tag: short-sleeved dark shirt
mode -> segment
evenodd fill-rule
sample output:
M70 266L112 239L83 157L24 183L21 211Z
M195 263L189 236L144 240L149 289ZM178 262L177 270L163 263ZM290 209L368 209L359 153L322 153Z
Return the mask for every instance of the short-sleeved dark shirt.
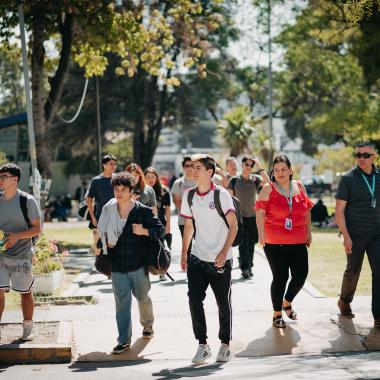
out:
M158 216L158 217L163 225L166 226L166 216L165 211L166 213L165 207L171 205L171 202L170 195L167 189L163 189L163 190L162 194L158 197L156 197Z
M92 179L88 190L85 196L95 199L95 216L98 221L103 207L110 199L114 198L114 194L113 189L111 183L111 178L104 177L103 175L98 175Z
M372 176L376 175L375 187L376 208L371 207L371 203L372 197L366 184L362 176L362 172L360 168L356 167L343 175L337 191L336 198L347 202L345 210L345 217L347 229L351 237L370 237L380 235L380 172L379 168L374 167L372 174L366 177L371 187L372 183Z

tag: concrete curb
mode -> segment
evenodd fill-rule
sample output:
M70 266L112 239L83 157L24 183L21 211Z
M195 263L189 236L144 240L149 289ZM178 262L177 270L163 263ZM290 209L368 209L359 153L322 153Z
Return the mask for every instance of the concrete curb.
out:
M10 344L0 345L0 364L18 364L35 363L67 363L72 361L72 343L73 339L72 330L72 322L60 322L58 330L57 340L56 343L42 344L25 343L21 344Z
M303 287L304 292L305 291L313 297L316 298L326 298L326 296L318 290L307 281L306 281ZM262 248L256 246L255 249L255 253L259 253L262 257L266 258L265 254Z

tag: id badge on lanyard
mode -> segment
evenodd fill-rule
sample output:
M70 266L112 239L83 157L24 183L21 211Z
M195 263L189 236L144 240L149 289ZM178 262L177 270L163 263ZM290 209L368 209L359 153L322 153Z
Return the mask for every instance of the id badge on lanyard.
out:
M372 188L369 183L369 182L366 177L363 173L361 173L362 175L363 180L364 180L371 195L371 202L370 207L372 208L376 208L376 199L375 195L376 183L376 175L377 174L373 173L372 178Z
M288 204L290 213L289 212L289 217L286 218L284 224L284 228L289 231L291 231L293 227L292 218L292 182L290 182L289 191L289 197L287 196L285 192L279 184L277 182L277 185L281 192L284 196Z

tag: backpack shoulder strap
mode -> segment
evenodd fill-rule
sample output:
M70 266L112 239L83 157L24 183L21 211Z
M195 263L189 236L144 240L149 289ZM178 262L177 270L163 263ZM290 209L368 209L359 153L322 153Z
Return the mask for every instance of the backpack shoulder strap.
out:
M214 201L215 207L219 215L224 221L228 228L228 223L224 214L222 208L220 200L220 190L218 187L214 189Z
M197 189L197 187L194 187L190 189L188 193L187 198L190 209L191 209L193 203L193 199L196 191Z
M24 218L29 228L31 226L29 217L28 216L27 200L29 200L24 192L20 192L20 199L19 197L20 203L20 207Z

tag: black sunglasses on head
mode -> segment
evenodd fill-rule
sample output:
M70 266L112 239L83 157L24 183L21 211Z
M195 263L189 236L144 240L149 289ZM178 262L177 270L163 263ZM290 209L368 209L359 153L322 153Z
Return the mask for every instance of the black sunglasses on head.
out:
M255 164L256 163L250 164L246 162L245 165L245 166L253 168Z
M355 155L356 158L362 158L367 159L371 157L372 156L374 155L366 152L362 153L361 152L357 152Z

